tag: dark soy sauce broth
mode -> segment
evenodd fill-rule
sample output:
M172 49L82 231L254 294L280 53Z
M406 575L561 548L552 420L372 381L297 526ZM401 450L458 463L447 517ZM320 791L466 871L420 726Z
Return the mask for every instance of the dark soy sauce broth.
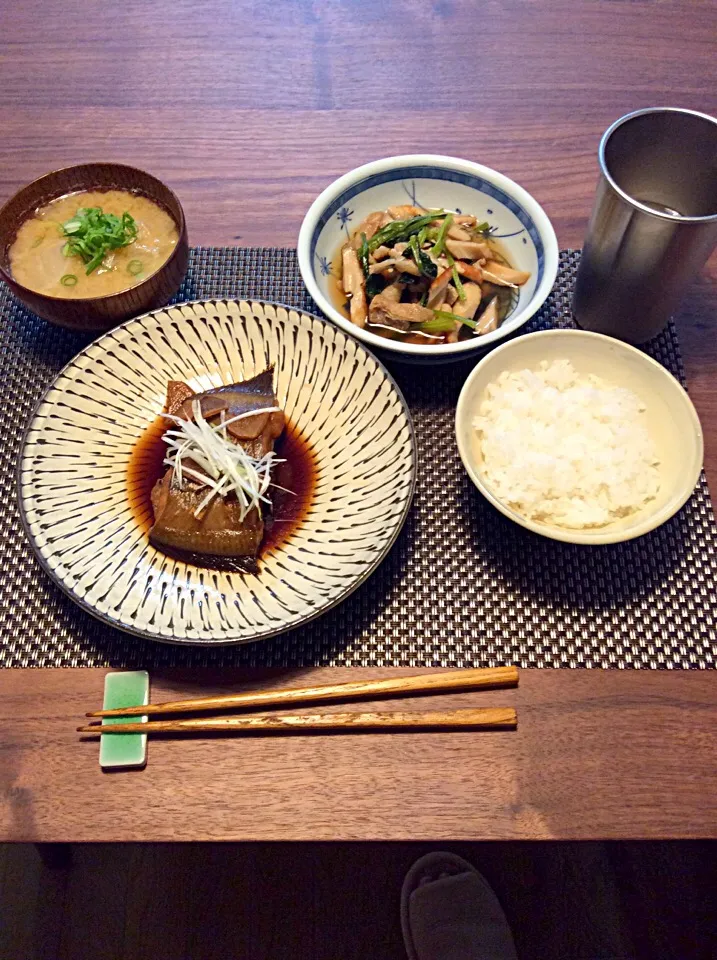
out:
M316 459L309 443L299 430L287 421L286 428L275 444L276 456L286 462L277 465L273 471L273 483L293 493L287 493L274 487L271 491L273 510L265 515L265 529L260 556L284 543L302 523L309 511L317 480ZM127 471L127 491L130 508L135 521L146 534L154 522L151 500L151 490L167 469L163 464L166 447L162 437L168 425L164 417L158 417L144 432L133 449Z

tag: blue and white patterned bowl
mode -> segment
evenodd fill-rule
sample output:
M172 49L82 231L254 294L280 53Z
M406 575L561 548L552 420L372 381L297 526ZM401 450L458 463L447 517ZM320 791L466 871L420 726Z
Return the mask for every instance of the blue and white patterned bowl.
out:
M408 155L384 159L361 166L338 179L322 192L306 214L299 234L298 257L302 277L310 293L325 315L346 331L370 346L415 363L437 363L463 359L468 355L477 354L513 333L528 321L545 301L555 280L558 264L558 245L553 227L543 209L531 195L512 180L489 168L466 160L436 155ZM530 271L531 279L522 287L516 309L497 330L484 336L454 344L432 345L407 344L384 338L352 324L333 304L330 293L332 262L341 244L370 212L399 204L410 204L428 209L441 207L472 214L496 227L495 236L501 240L512 262L518 269Z

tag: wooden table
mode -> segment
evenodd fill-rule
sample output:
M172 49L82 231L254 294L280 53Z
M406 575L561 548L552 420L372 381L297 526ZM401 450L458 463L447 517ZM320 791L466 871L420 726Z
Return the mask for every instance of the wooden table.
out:
M648 2L631 0L508 0L479 5L463 0L316 3L306 0L125 3L121 11L109 6L30 0L4 8L0 50L0 199L48 169L82 160L109 158L147 167L175 187L185 205L192 244L293 245L307 205L332 179L361 162L400 152L435 151L476 159L517 179L544 204L563 246L580 246L595 188L597 139L611 121L633 108L666 103L715 112L717 8L710 0ZM717 837L717 674L679 672L525 671L520 690L479 699L519 704L521 724L518 733L325 737L151 743L149 767L142 773L102 775L95 746L79 743L72 730L83 711L100 701L104 670L0 671L0 839L75 840L642 837ZM713 258L680 312L679 329L692 395L705 428L707 474L717 490L717 340L714 327L717 256ZM154 676L154 697L239 684L240 677L197 673ZM332 679L348 671L304 671L299 679ZM350 677L386 673L351 670Z

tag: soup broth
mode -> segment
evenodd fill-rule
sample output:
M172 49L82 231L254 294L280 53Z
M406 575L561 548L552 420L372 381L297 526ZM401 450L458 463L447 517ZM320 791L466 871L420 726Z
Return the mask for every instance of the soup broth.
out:
M140 283L167 261L179 239L177 225L171 216L156 203L141 195L119 190L77 192L55 200L36 210L35 214L22 224L9 251L11 273L18 282L39 293L69 299L98 297L121 292ZM104 214L113 214L121 218L126 212L134 219L137 229L136 238L126 246L108 250L101 264L88 275L86 265L79 255L65 256L64 249L68 239L61 226L75 217L79 209L100 208Z

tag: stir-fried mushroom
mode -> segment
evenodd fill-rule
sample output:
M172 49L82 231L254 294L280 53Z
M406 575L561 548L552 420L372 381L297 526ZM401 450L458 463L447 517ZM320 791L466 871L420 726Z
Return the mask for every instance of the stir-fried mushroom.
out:
M447 230L447 235L449 238L463 242L471 242L473 235L454 222Z
M369 318L371 323L402 331L407 331L412 323L421 323L432 320L434 316L433 311L417 304L402 303L394 301L379 293L371 302Z
M344 291L350 298L350 310L351 320L360 327L365 327L367 316L367 307L365 291L365 278L355 250L348 243L344 248L342 254L342 280Z
M490 247L485 243L478 241L462 242L457 240L449 239L446 242L446 248L456 260L468 260L472 261L485 258L489 258L493 255Z
M482 268L485 278L498 285L511 286L519 286L525 283L530 277L530 273L523 271L519 271L494 260L488 260Z
M408 273L414 276L420 276L420 271L414 262L405 258L389 258L369 266L369 275L382 274L386 274L392 268L400 272Z
M455 214L445 210L426 210L413 205L403 204L369 214L342 247L343 276L338 279L354 322L394 336L405 334L411 343L424 336L433 343L454 342L473 333L481 335L496 329L512 307L514 296L511 291L527 280L531 274L513 268L503 257L500 245L491 235L491 225L470 214Z
M437 309L435 305L445 299L445 291L452 278L452 269L448 268L438 275L436 279L430 284L426 306L430 308Z
M453 313L461 317L468 319L473 319L482 299L482 291L480 285L470 282L463 285L463 289L465 296L465 300L455 303L453 309Z
M499 320L497 305L497 297L493 297L483 312L478 319L475 331L475 335L484 335L497 329Z
M421 214L426 212L416 207L411 205L400 205L396 206L391 206L386 209L391 218L395 220L404 220Z
M397 303L400 302L402 294L404 289L404 285L398 282L394 282L382 290L381 296L385 299L387 299Z
M378 211L368 215L361 223L356 230L352 239L351 244L357 250L362 242L362 235L366 236L367 240L371 239L379 229L392 219L385 211Z
M452 312L457 316L469 319L473 319L482 299L482 291L480 285L472 282L468 282L463 285L463 289L465 297L463 301L456 302L452 308ZM446 337L446 342L456 342L462 326L461 321L456 321L454 328Z
M450 283L446 288L445 295L445 303L451 306L459 299L458 294L456 290Z
M407 273L413 276L419 277L421 275L421 271L416 265L414 261L404 257L396 260L395 265L396 270L400 272Z

